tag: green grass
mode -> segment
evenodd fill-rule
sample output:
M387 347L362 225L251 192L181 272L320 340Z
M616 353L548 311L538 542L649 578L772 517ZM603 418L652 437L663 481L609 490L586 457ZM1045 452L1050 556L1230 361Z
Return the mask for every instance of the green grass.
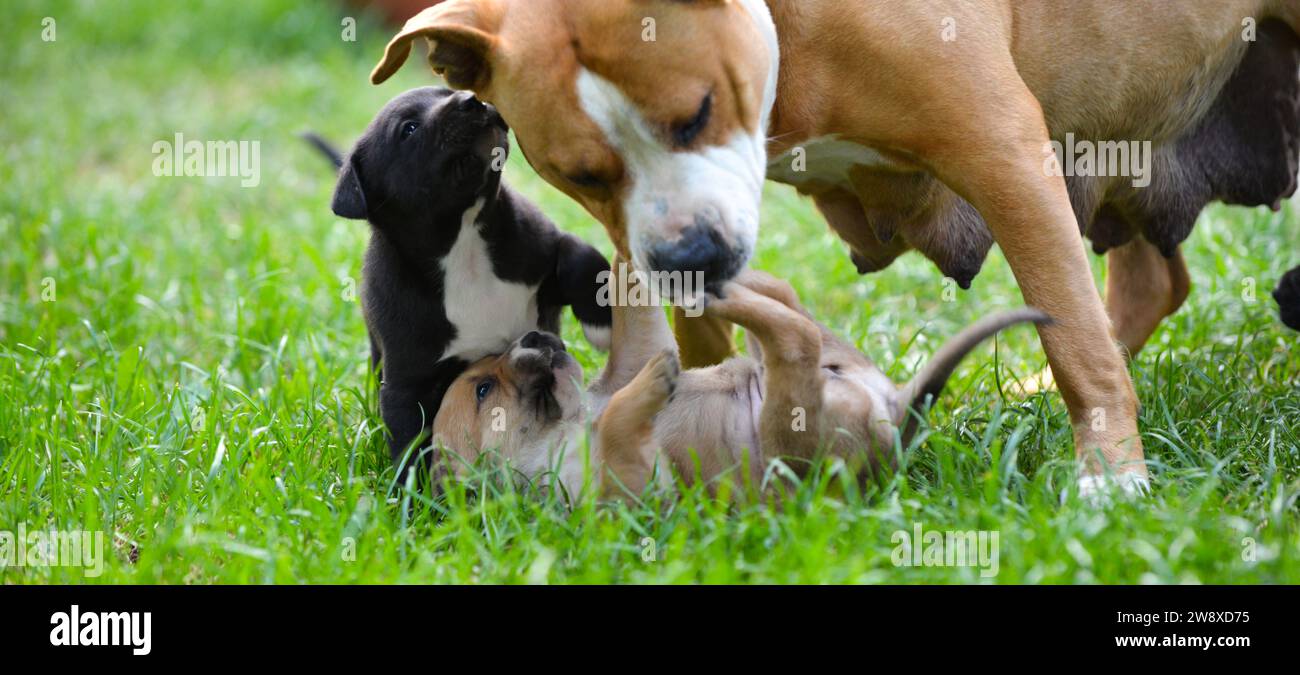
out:
M330 215L331 172L294 134L309 128L346 143L388 98L429 78L417 65L380 89L366 81L388 31L363 17L357 42L340 40L342 12L328 3L117 0L112 3L19 1L6 7L6 42L0 55L0 421L0 528L105 530L112 552L99 583L541 582L1062 583L1299 582L1300 358L1295 336L1279 325L1268 292L1285 269L1300 262L1298 214L1219 208L1208 211L1185 248L1195 281L1192 300L1158 332L1132 368L1143 406L1141 428L1156 482L1150 498L1101 510L1058 495L1074 478L1069 428L1059 396L1004 399L995 383L1035 372L1046 364L1031 330L1017 328L969 359L937 405L929 433L897 472L864 490L846 486L832 466L818 471L784 505L730 504L689 489L678 499L653 494L638 507L605 507L584 500L573 509L485 479L433 503L391 486L359 308L348 291L359 273L366 228ZM815 313L901 381L947 337L978 316L1022 302L1002 257L993 255L972 291L945 303L940 275L911 255L884 273L862 278L807 201L773 185L756 265L791 280ZM180 131L190 138L261 140L262 184L242 190L234 178L158 178L151 175L152 145ZM998 530L1001 572L987 581L972 567L894 567L892 534L917 522L929 530ZM507 177L567 229L610 251L602 230L578 207L534 177L516 155ZM0 571L4 583L82 582L77 568L13 568ZM602 366L568 318L564 332L591 375ZM57 41L41 41L41 18L57 19ZM1256 541L1254 561L1243 560L1245 538Z

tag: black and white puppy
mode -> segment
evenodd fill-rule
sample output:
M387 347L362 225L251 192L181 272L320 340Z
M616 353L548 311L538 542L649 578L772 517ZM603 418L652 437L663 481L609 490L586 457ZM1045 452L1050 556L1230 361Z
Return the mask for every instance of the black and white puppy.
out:
M381 369L380 409L394 461L399 461L412 442L430 428L447 388L469 364L490 354L503 352L519 337L534 330L558 332L561 307L571 306L589 341L602 350L608 349L611 312L597 303L598 273L610 269L607 260L593 247L561 231L532 204L504 184L501 173L509 146L508 127L495 109L462 92L426 86L406 92L385 105L346 158L315 137L307 137L341 167L332 207L337 216L371 222L372 236L364 261L362 291L363 309L371 341L373 366Z

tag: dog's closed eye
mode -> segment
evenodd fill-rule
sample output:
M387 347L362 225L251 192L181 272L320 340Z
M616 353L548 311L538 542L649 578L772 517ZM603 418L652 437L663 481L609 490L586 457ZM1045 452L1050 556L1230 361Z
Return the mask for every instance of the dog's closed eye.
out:
M675 125L672 131L673 135L673 140L677 147L684 148L691 145L707 127L711 119L713 95L709 94L704 99L695 115L690 119Z
M582 171L565 177L569 182L577 187L590 190L598 190L608 187L607 182L589 171Z

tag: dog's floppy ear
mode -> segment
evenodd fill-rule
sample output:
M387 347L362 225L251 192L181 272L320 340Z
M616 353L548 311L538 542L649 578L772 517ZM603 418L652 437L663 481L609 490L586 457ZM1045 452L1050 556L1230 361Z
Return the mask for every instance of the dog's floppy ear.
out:
M339 177L332 202L332 211L339 217L356 220L366 220L369 216L368 208L364 192L361 185L360 178L355 166L355 162L350 156L340 169Z
M488 84L491 75L490 58L498 43L496 33L500 10L496 0L450 0L426 9L407 21L402 30L388 44L382 61L376 66L371 76L372 83L379 84L391 77L404 63L408 57L414 40L420 37L426 38L429 45L429 62L433 70L444 78L449 86L456 89L480 91Z

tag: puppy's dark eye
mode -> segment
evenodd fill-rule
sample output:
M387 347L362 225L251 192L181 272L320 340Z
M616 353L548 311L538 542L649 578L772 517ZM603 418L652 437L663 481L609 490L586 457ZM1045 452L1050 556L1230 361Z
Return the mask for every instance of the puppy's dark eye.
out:
M420 128L420 124L419 121L409 120L402 123L400 131L400 138L404 140L411 136L414 132Z
M713 95L709 94L703 101L696 115L691 119L674 126L672 130L674 143L679 147L685 147L691 145L707 127L711 118L712 103Z
M591 190L595 190L604 189L608 187L607 183L597 176L589 172L583 172L578 173L565 177L570 183L580 188Z
M477 402L483 402L493 389L495 383L491 380L485 380L478 385L476 389Z

